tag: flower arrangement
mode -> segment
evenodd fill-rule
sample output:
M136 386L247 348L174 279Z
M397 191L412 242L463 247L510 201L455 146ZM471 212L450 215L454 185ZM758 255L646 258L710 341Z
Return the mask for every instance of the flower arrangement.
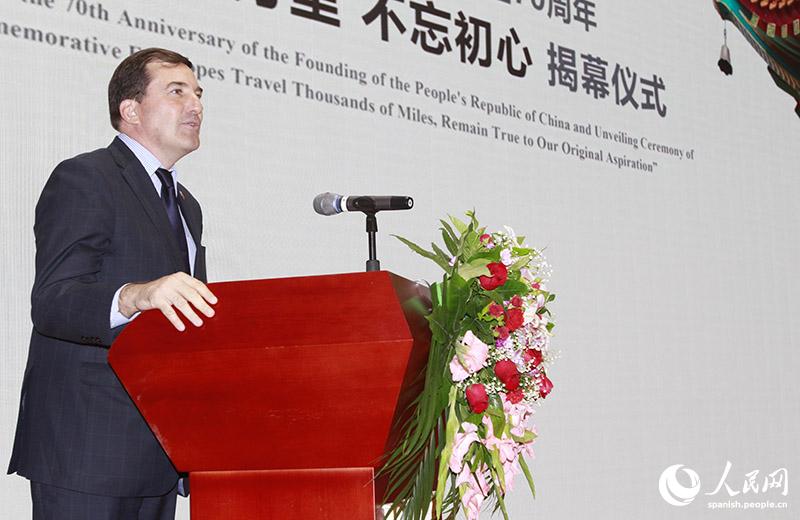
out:
M545 287L551 271L541 252L525 245L525 239L506 227L504 232L487 233L479 224L473 212L467 212L468 223L453 217L440 221L445 250L433 243L430 252L402 237L396 237L414 251L436 262L445 272L442 282L431 285L432 310L428 317L432 336L424 386L409 421L404 424L400 441L388 455L382 471L388 475L387 498L390 502L389 515L410 520L422 520L432 508L434 519L454 518L462 510L468 520L477 519L484 502L492 503L508 519L504 498L512 489L515 476L523 473L535 497L533 480L524 456L532 456L536 430L530 423L535 404L546 398L554 386L547 374L555 356L550 349L550 337L554 324L547 306L556 297Z

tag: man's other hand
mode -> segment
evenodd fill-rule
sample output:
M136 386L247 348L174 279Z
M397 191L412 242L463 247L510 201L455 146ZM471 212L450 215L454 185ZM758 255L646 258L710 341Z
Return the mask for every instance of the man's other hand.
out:
M204 323L195 310L210 318L214 315L214 309L208 304L217 304L217 298L202 282L183 272L177 272L146 283L130 283L123 288L119 296L119 310L122 315L129 318L137 312L158 308L179 332L185 330L185 326L179 316L178 311L194 325L199 327Z

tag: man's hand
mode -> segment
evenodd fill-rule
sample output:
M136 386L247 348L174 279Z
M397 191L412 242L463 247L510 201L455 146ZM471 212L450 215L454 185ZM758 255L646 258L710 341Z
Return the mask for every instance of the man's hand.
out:
M194 309L198 310L207 317L211 317L215 314L213 308L209 304L217 304L217 298L208 288L205 284L183 272L177 272L146 283L132 283L125 286L119 294L119 312L129 318L137 312L158 308L170 322L180 331L184 331L185 327L176 310L180 311L193 325L200 327L203 322Z

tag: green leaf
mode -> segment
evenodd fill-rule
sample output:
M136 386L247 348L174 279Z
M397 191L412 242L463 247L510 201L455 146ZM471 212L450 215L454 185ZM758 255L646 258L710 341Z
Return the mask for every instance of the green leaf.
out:
M462 234L467 230L468 225L456 217L452 216L453 215L448 215L449 218L455 228Z
M434 254L422 248L418 245L411 241L405 238L398 235L391 235L393 236L402 242L410 248L415 252L425 257L429 258Z
M438 264L443 270L447 271L450 269L449 262L446 260L443 261L439 256L433 253L422 248L416 244L404 238L397 235L392 235L418 254L424 257L432 260Z
M465 259L470 259L480 251L483 249L480 241L480 237L472 228L471 223L466 232L462 236L462 253Z
M497 396L492 396L490 405L487 409L485 413L489 416L492 423L494 434L499 438L505 429L506 419L502 404Z
M426 317L432 332L432 341L436 341L443 344L447 341L448 333L446 327L446 317L441 310L441 307L437 307L431 314Z
M480 276L487 276L491 274L486 266L489 262L489 259L483 258L478 258L467 263L458 268L458 273L463 279L468 280Z
M471 423L479 427L482 423L482 414L478 414L470 413L465 419L464 421L467 422Z
M452 227L446 220L440 219L439 221L442 225L441 231L446 234L454 241L458 241L458 236L455 232Z
M449 460L453 450L453 445L455 436L460 426L456 412L456 386L451 386L449 393L449 412L447 422L445 447L442 451L439 461L439 469L435 500L435 509L436 519L441 517L446 481L450 473L449 464Z
M508 279L505 284L491 291L487 292L487 295L495 301L499 303L510 299L516 294L525 295L530 291L529 286L523 282L515 280Z
M518 436L512 433L510 433L511 438L515 441L519 443L527 443L531 442L536 438L536 434L532 431L526 430L523 436Z
M478 221L476 217L476 213L474 209L465 212L465 215L470 218L470 221L473 227L477 227L478 225Z
M532 494L535 500L536 496L535 485L528 466L524 458L520 455L518 458L519 463L523 473L525 476Z
M491 316L488 312L488 307L492 300L484 295L481 291L474 292L468 303L467 312L471 318L473 318L479 321L485 321L494 322L498 321L498 318Z
M442 299L442 284L437 282L436 282L431 285L431 296L432 302L434 309L441 305Z
M450 264L451 260L451 256L446 253L438 246L434 243L431 243L432 250L437 254L440 259L447 267L444 271L448 271L452 269L452 267Z
M441 229L444 242L451 255L458 256L458 238L450 225L444 220L440 220L442 227Z
M492 455L492 468L494 469L493 473L495 473L500 481L500 487L505 490L506 486L506 475L503 469L503 464L500 460L500 448L493 448L489 451Z
M518 271L524 267L529 263L531 259L530 255L526 255L518 258L508 269L511 271Z
M463 315L463 311L459 312L462 307L465 306L469 296L469 289L468 282L457 273L451 276L447 282L443 284L444 299L443 304L444 308L443 312L447 314L450 322L460 319Z
M505 489L504 476L502 465L499 459L499 453L497 449L494 449L492 456L492 463L494 468L492 472L494 476L492 480L495 491L495 497L502 512L505 520L509 520L508 514L503 497L503 489ZM502 486L498 486L498 479L501 485Z
M483 258L487 259L490 262L500 262L500 252L499 248L494 248L488 251L484 250L480 250L465 260L468 262L476 259Z

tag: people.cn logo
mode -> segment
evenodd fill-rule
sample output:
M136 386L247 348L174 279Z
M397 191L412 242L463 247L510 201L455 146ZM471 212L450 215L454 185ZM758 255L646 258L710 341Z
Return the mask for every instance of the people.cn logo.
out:
M700 492L700 479L698 474L693 470L681 464L675 464L665 469L662 473L659 479L659 491L663 499L671 505L680 507L690 504ZM689 487L685 486L678 481L678 472L681 471L689 478Z

